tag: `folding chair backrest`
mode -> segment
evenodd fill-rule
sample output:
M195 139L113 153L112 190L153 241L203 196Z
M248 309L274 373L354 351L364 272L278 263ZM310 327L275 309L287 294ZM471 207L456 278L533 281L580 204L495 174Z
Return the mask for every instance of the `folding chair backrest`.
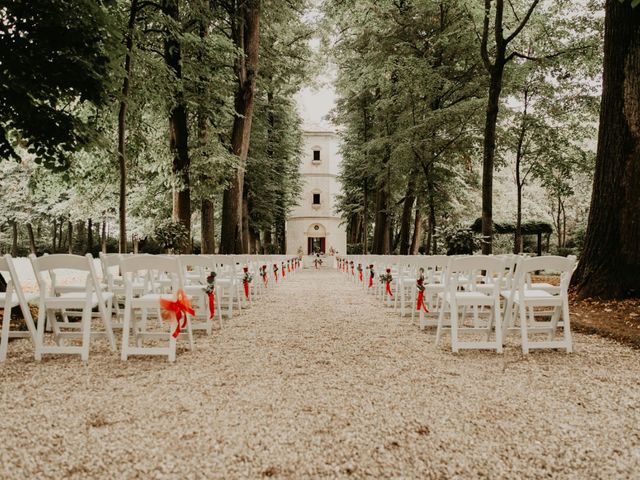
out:
M204 281L209 273L214 269L214 262L212 258L208 256L198 255L180 255L178 258L180 263L183 275L185 275L188 270L191 269L193 273L199 275L200 280Z
M479 284L485 281L486 278L492 278L496 295L499 291L500 285L505 269L505 260L500 258L490 256L478 255L476 256L469 256L452 258L447 268L445 284L451 293L455 292L459 287L463 287L468 291L476 291Z
M127 291L127 295L132 295L134 282L142 280L145 284L145 290L155 290L154 282L161 279L164 274L170 278L172 291L176 291L184 287L184 278L182 274L182 269L178 258L160 255L133 255L122 260L121 269Z
M523 290L525 285L531 286L531 273L545 271L547 272L560 273L560 284L559 293L563 295L567 293L572 274L576 263L576 256L570 256L566 257L558 256L542 256L536 257L521 258L516 267L516 274L517 282L514 286Z
M60 274L68 274L70 270L76 274L80 273L85 274L83 281L84 286L87 292L95 292L99 290L97 276L93 262L93 258L89 253L85 256L66 254L54 254L37 257L32 254L29 258L33 267L40 290L42 295L47 289L47 283L45 274L49 274L51 293L56 295L56 287L61 286L57 283Z
M7 287L6 294L15 294L17 298L22 311L24 315L30 317L25 319L28 327L32 334L35 335L34 324L31 315L27 300L24 293L23 289L15 268L12 256L8 254L0 257L0 270L7 283Z

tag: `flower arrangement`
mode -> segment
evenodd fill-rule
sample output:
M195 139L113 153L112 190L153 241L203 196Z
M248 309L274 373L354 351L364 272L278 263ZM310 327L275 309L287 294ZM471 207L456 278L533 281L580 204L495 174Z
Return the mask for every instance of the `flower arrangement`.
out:
M360 263L358 263L357 268L357 270L359 274L359 281L363 282L363 271L362 264Z
M206 278L207 285L206 286L204 290L206 294L214 293L215 291L215 281L217 274L215 271L211 271L207 277Z
M387 268L385 273L380 274L378 277L380 282L383 283L391 283L393 279L393 277L391 273L391 269Z
M425 312L429 312L424 301L424 294L425 290L424 279L425 281L424 272L424 268L420 268L418 272L419 272L418 278L416 280L416 287L418 291L416 310L420 311L423 308Z
M374 265L372 264L368 266L369 272L369 281L368 288L371 288L373 285L373 280L375 276Z

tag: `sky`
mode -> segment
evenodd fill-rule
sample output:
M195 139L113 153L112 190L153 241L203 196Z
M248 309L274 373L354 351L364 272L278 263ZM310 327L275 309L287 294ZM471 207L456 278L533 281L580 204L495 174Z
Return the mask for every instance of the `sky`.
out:
M319 88L305 87L297 94L297 99L298 109L303 120L305 127L314 125L315 126L332 127L331 123L326 118L335 105L335 92L333 86L330 82L324 82Z

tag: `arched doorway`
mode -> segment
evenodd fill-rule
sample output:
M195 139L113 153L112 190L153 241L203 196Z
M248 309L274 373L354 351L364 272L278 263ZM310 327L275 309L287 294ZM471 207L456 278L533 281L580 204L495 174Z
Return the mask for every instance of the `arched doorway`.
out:
M325 254L326 252L326 229L323 225L316 223L310 225L307 231L308 243L308 249L307 254L312 255L316 253Z

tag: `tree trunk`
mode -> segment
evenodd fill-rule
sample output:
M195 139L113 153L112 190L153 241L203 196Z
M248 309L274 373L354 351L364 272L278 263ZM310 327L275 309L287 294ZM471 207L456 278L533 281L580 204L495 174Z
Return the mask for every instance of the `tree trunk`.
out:
M107 253L107 245L106 224L106 220L103 220L102 225L101 245L101 249L102 253ZM124 253L126 253L126 244L125 247Z
M179 221L185 226L188 236L187 243L184 247L184 253L191 253L191 217L189 169L190 163L188 141L188 124L187 107L183 92L180 88L175 94L175 98L169 116L169 145L173 156L172 171L178 182L173 192L173 219ZM179 38L173 32L167 32L164 43L164 55L166 64L173 73L177 83L182 82L183 75L182 70L182 48ZM163 12L180 25L181 20L179 14L179 0L163 0Z
M400 228L399 251L400 255L408 255L410 247L410 239L413 207L416 199L415 194L415 177L417 172L412 170L409 175L410 175L404 201L400 224Z
M482 180L482 254L488 255L492 253L493 224L492 219L493 179L497 120L499 111L499 103L502 86L502 80L504 69L504 63L496 63L491 72L489 94L487 102L484 136Z
M93 248L93 223L91 218L89 218L87 222L87 253L91 253Z
M69 254L73 254L73 224L69 219L68 224L68 252Z
M420 242L422 237L422 229L423 219L421 209L419 204L417 204L415 212L414 225L410 250L410 255L419 255Z
M364 201L363 204L363 219L362 236L363 250L363 254L368 255L368 183L365 177L364 183L363 194ZM341 253L346 253L345 251Z
M518 179L517 192L517 208L516 221L514 241L514 248L513 252L517 254L521 253L523 248L522 233L522 187Z
M136 18L138 10L138 0L131 0L130 10L125 43L126 47L124 70L124 76L121 94L118 117L118 159L120 176L119 181L119 252L123 254L126 250L127 239L126 232L126 181L127 177L126 154L126 115L128 104L128 100L130 89L130 77L132 65L132 53L134 42L134 31Z
M63 240L63 221L62 218L58 225L59 230L58 231L58 249L59 251L62 250Z
M254 105L255 87L259 56L259 25L261 10L261 0L249 0L240 7L237 18L233 22L232 35L235 45L243 53L237 57L234 69L238 83L235 94L235 114L231 136L231 151L238 159L238 167L233 174L223 196L222 221L222 230L220 248L221 253L242 253L243 249L242 233L243 229L243 197L244 175L250 138Z
M593 190L584 250L574 278L580 297L621 298L631 296L640 296L640 80L640 8L631 8L629 0L622 4L617 0L607 0L605 8L605 26L603 82L598 143Z
M53 220L52 239L52 253L55 253L56 249L57 225L57 223L55 219Z
M12 233L12 240L11 253L12 257L17 257L18 253L18 229L17 222L14 220L11 221Z
M215 254L215 205L213 201L209 199L203 199L201 205L201 254Z
M272 243L272 232L270 228L264 230L263 235L263 253L268 253L268 248Z
M31 223L27 223L27 229L29 241L30 248L30 252L34 255L37 255L37 249L35 239L35 237L32 224Z
M242 240L243 244L242 253L250 254L250 245L251 241L249 229L249 202L247 196L247 189L243 187L242 214Z

